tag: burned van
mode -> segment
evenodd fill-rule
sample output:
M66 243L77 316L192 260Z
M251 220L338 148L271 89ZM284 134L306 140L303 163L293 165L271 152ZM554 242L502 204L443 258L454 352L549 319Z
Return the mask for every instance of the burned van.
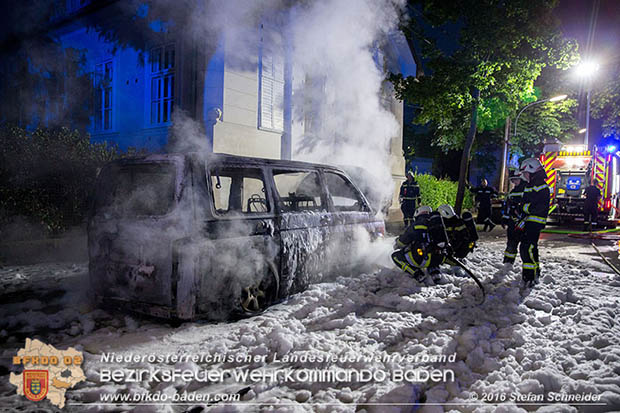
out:
M182 319L223 319L235 314L256 314L268 306L350 265L355 242L364 237L372 239L383 236L384 222L376 218L365 197L342 170L329 166L300 162L252 158L221 154L200 155L194 153L157 155L111 162L102 169L98 177L95 199L88 226L89 269L92 288L102 304L160 317Z

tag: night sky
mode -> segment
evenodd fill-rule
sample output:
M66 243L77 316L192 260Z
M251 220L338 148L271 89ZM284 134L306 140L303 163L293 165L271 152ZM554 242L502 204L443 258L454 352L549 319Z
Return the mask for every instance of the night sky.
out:
M574 38L579 43L579 52L583 59L590 56L600 64L600 70L604 71L611 65L616 64L620 56L620 0L561 0L557 10L557 16L561 19L563 32L567 37ZM576 86L574 90L579 91L579 100L580 104L578 118L581 127L585 127L586 106L585 91L583 85L579 85L579 81L574 79ZM590 125L590 141L596 143L601 138L601 121L591 118ZM593 81L593 93L596 93L597 80L596 77Z

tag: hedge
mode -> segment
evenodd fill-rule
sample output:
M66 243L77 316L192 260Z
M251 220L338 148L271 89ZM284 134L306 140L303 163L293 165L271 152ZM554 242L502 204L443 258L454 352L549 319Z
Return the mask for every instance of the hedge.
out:
M90 143L90 135L63 128L39 128L30 132L22 128L4 125L0 130L0 225L9 224L19 217L32 224L42 226L48 235L55 235L74 225L83 223L88 211L90 198L93 191L98 169L108 161L129 155L118 152L118 148L104 143Z
M430 206L434 209L443 204L449 204L453 206L455 204L458 182L451 181L446 179L441 179L429 174L416 174L415 178L420 188L421 198L421 205L426 205ZM466 189L463 205L463 210L471 209L473 206L473 198L471 192Z

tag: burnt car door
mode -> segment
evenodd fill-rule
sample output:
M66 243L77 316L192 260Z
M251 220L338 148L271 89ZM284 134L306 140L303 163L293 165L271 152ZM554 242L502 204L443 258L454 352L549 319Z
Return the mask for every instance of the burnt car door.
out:
M191 259L193 269L183 269L178 272L193 271L195 282L198 292L195 306L197 315L215 319L224 319L237 312L248 314L257 313L263 310L276 299L279 293L279 235L275 230L273 198L265 178L265 170L259 163L250 165L240 162L222 161L207 165L205 169L207 202L198 202L209 209L198 238L184 244L196 256Z
M171 240L186 236L190 230L185 211L189 209L186 182L191 179L191 172L182 156L164 155L154 155L144 159L116 161L105 166L98 177L95 199L88 226L89 270L92 288L103 304L111 306L130 306L133 310L161 317L170 317L174 299L171 283Z
M363 251L365 247L380 225L375 225L375 219L367 201L363 195L345 175L335 170L325 169L321 172L327 189L329 206L332 218L330 225L331 234L327 252L333 271L343 270L351 267L357 260L357 254Z
M327 208L327 199L318 169L308 168L282 168L272 168L272 176L277 213L277 227L280 231L281 251L281 297L305 289L309 284L320 280L323 274L329 270L329 266L325 258L325 247L329 233L328 228L330 224L331 217Z

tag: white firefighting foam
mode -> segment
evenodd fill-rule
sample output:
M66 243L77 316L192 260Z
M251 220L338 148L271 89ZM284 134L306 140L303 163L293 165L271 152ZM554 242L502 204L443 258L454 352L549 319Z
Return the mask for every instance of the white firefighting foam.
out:
M398 270L386 267L370 273L347 274L328 282L320 283L255 317L235 322L214 324L186 323L176 327L87 307L86 265L55 264L1 268L0 281L4 290L28 292L21 302L3 303L0 325L3 370L10 369L11 358L26 336L36 336L55 346L74 346L85 354L84 370L88 381L67 393L67 411L107 411L113 406L75 404L100 402L100 395L155 392L243 393L241 406L213 405L209 411L257 411L261 408L282 411L413 411L412 403L426 402L419 411L506 412L599 412L620 410L620 322L620 279L595 258L587 245L553 250L540 248L544 270L541 284L523 300L518 293L519 269L504 270L501 263L503 242L484 242L466 262L483 279L488 291L486 303L476 306L477 289L470 279L453 275L457 272L444 267L444 284L425 288ZM230 380L217 384L178 381L170 383L102 383L98 372L104 368L250 369L322 368L359 369L390 373L400 370L426 367L455 372L455 382L408 383L391 380L363 382L311 382L247 384ZM101 363L102 352L125 354L211 354L268 356L266 364L241 361L160 364ZM0 405L9 409L25 408L29 402L8 389L8 380L1 380ZM485 399L526 395L533 400L552 399L556 404L548 406ZM563 397L576 397L590 394L600 398L598 404L587 403L577 406L556 403ZM343 357L344 361L315 363L294 361L302 356ZM141 411L186 411L193 406L140 406ZM457 354L455 363L424 363L430 356ZM394 356L419 356L418 361L387 361ZM354 360L359 356L379 358L371 362ZM274 358L289 357L289 361L270 362ZM123 405L119 410L132 410L135 406ZM372 403L394 403L390 407Z

